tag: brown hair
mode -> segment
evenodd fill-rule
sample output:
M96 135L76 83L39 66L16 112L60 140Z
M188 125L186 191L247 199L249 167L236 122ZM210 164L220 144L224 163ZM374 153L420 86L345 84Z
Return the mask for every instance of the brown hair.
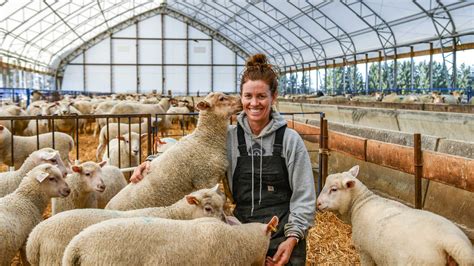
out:
M277 92L278 86L278 77L277 72L272 65L268 63L267 57L263 54L255 54L247 59L245 68L241 77L240 90L242 94L242 88L244 83L250 80L254 81L257 80L261 80L266 83L269 87L272 95Z

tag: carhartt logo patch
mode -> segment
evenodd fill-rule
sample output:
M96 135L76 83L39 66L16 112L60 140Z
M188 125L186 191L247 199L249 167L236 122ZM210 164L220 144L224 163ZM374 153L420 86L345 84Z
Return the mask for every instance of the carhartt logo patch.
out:
M274 187L272 186L267 186L269 192L273 192L274 191Z

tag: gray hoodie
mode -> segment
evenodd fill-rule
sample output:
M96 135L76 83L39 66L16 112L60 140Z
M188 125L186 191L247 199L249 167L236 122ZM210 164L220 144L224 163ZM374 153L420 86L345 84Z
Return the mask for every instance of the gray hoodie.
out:
M285 236L292 234L296 234L301 240L305 237L310 226L312 226L314 221L316 198L313 173L309 155L302 139L298 133L293 129L287 128L284 135L282 155L285 159L289 175L289 184L293 192L291 197L290 206L290 213L288 222L285 226ZM271 121L261 132L258 136L253 135L244 112L240 113L237 118L239 124L244 128L247 150L253 150L253 154L259 154L265 156L272 156L275 133L277 129L287 124L286 120L277 112L273 111ZM229 166L227 173L229 188L232 192L232 180L239 155L236 124L229 126L227 138L227 154L229 162ZM254 204L258 204L259 200L258 196L254 200ZM259 178L259 173L255 173L255 178ZM262 190L256 185L255 190ZM254 194L259 195L259 193Z

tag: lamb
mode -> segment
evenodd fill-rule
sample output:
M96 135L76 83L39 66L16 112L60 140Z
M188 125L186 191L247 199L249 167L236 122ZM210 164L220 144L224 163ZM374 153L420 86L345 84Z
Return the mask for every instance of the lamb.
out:
M18 169L30 154L37 149L37 136L18 136L14 135L13 139L14 157L14 166ZM74 142L71 136L60 132L54 132L55 144L54 148L58 151L64 164L68 167L71 163L69 159L69 152L74 148ZM9 165L12 163L11 152L11 132L6 128L0 125L0 162ZM52 147L52 139L53 133L39 134L39 148Z
M102 167L102 179L105 185L105 191L97 194L98 208L103 209L112 198L122 189L127 185L127 181L124 176L120 169L114 166L106 165Z
M21 107L14 105L9 105L5 106L0 107L0 116L27 116L28 114ZM15 120L17 121L13 121L13 127L16 133L18 134L22 134L27 126L29 121L27 120ZM11 121L9 120L0 120L0 124L4 125L5 126L11 130L12 128Z
M43 102L34 102L28 107L28 111L30 115L40 115L45 116L52 115L57 109L59 104L57 103L50 104ZM33 135L49 132L49 121L45 119L41 119L43 120L38 120L38 128L37 130L36 120L30 120L24 132L25 135Z
M61 172L57 167L49 164L41 164L30 171L22 181L19 187L12 193L0 199L0 265L10 265L11 261L17 252L24 244L29 234L34 227L43 220L42 213L48 204L51 197L65 197L70 194L70 189L65 181Z
M99 134L99 144L96 151L96 159L99 160L99 157L102 152L107 144L107 129L109 132L109 139L119 135L118 129L120 125L117 123L110 123L102 127ZM144 133L148 133L148 124L147 119L140 124L133 124L135 123L130 124L130 131L140 134ZM121 123L120 126L120 134L125 134L129 132L129 124ZM139 131L141 126L141 132Z
M352 223L352 236L356 249L360 252L361 265L447 265L447 254L453 258L460 265L474 265L474 250L469 240L463 232L451 222L445 218L427 211L412 209L398 202L377 196L356 178L360 166L356 165L347 172L329 175L322 191L317 200L318 209L337 212Z
M61 213L50 218L41 223L33 229L27 241L26 250L28 261L33 265L60 265L62 256L67 245L73 237L89 226L108 220L117 218L146 217L156 217L172 219L187 220L203 217L213 217L221 219L224 215L223 207L226 201L225 195L216 187L209 189L203 189L192 193L170 206L166 207L150 208L128 211L118 211L94 209L81 209L73 210Z
M68 172L66 168L57 151L50 148L45 148L35 151L27 158L23 164L18 170L0 173L0 197L4 197L6 195L11 193L17 189L22 180L27 174L31 170L36 166L42 164L46 163L57 166L63 175L66 176Z
M64 199L52 199L52 215L68 210L82 208L97 208L98 202L96 192L103 193L106 187L102 179L102 174L101 167L105 165L105 161L98 164L94 162L86 162L79 165L73 165L71 168L74 173L67 175L66 180L72 192L70 196Z
M433 94L433 103L436 104L459 104L460 102L460 98L452 95L447 95Z
M108 143L109 147L110 157L107 149L104 154L102 159L110 165L116 166L120 168L124 168L136 166L139 164L139 156L141 141L142 138L146 137L147 133L140 135L134 132L131 132L118 137L113 139ZM130 178L130 173L126 173L125 176L128 182ZM120 148L118 147L120 142ZM119 158L119 153L120 155L120 161Z
M113 219L89 227L74 237L65 249L64 256L62 261L63 265L93 265L106 263L113 265L264 265L267 251L269 246L271 232L278 224L278 219L275 215L268 224L256 223L251 223L232 226L224 223L214 218L201 218L189 221L142 217L132 218ZM141 247L131 251L130 247Z
M119 101L107 100L102 102L97 105L94 111L94 114L106 114L110 113L110 112L114 105L115 105L120 102ZM93 136L95 137L101 128L106 125L107 121L106 118L97 118L96 121L96 126L94 130Z
M110 114L141 114L145 113L155 115L160 114L164 114L169 109L170 103L169 104L170 98L162 98L158 104L144 104L128 102L122 102L117 104L111 109ZM131 122L135 123L139 122L132 119ZM128 122L123 120L122 122Z
M74 135L74 131L76 126L76 119L70 118L66 119L55 119L54 121L56 130L67 133L71 135ZM54 112L54 115L64 116L75 115L73 114L81 115L82 113L73 106L72 107L73 103L65 103L61 102L59 105L58 109ZM85 122L84 119L79 119L78 124L78 128L83 130L83 126Z
M190 120L190 115L181 115L183 114L187 114L191 113L187 106L172 106L167 110L165 119L169 119L172 123L175 119L176 120L180 123L181 129L188 128Z
M197 106L200 110L197 127L191 134L182 139L167 151L153 160L150 165L150 170L142 181L136 184L129 184L112 199L106 207L106 209L126 210L170 205L185 195L195 190L215 185L225 174L227 167L226 146L227 128L230 116L243 108L239 96L233 96L218 92L209 94L203 101L199 102Z

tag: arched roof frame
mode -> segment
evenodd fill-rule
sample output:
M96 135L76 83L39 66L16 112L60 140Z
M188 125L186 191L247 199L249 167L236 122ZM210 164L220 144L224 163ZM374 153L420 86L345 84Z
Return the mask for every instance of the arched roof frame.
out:
M211 26L216 25L216 30L220 31L227 36L236 37L243 41L247 40L245 35L246 34L235 30L231 27L229 27L227 22L220 23L220 21L206 12L201 11L204 6L203 4L200 8L197 8L192 5L188 4L188 1L174 3L174 6L181 6L187 10L194 12L194 15L190 15L193 19L198 20L204 20L207 25ZM270 43L262 42L263 43L250 42L246 42L245 44L253 47L254 51L251 52L264 52L268 54L271 59L272 57L276 64L282 64L286 66L287 62L282 53L275 47ZM244 48L245 48L245 45L236 44ZM254 32L253 30L249 29L249 31Z
M458 37L448 38L444 38L443 36L456 36L456 27L452 17L448 10L440 0L436 0L437 6L430 11L424 7L416 0L412 0L414 4L420 8L427 16L431 18L434 28L439 39L440 47L442 55L443 62L443 66L448 70L443 72L445 75L445 79L447 80L450 87L455 87L456 79L456 75L454 74L452 75L452 79L449 75L449 71L456 68L456 64L454 56L454 51L453 47L456 45ZM451 52L446 52L446 47L449 47ZM454 58L450 61L451 56ZM451 63L449 67L447 63Z
M160 14L167 15L180 21L188 24L193 27L194 27L218 41L242 58L248 57L250 53L244 50L226 37L222 35L218 32L204 24L180 12L166 6L166 5L162 5L157 8L138 15L131 18L109 29L109 30L98 35L89 41L84 43L61 59L61 61L57 70L57 76L63 76L66 64L71 61L79 55L99 42L107 38L112 34L128 27L137 22Z
M325 31L338 42L342 53L345 58L348 55L353 55L358 54L353 40L349 34L333 20L320 10L319 5L315 5L307 0L303 3L302 1L297 1L294 3L289 0L287 0L288 3L300 11L304 15L316 24L323 30ZM321 4L324 5L328 4L328 1ZM302 4L306 3L306 5ZM318 63L315 64L319 65Z
M240 30L242 29L249 30L250 28L241 23L237 19L233 19L234 18L238 17L248 24L252 26L256 31L251 31L255 34L259 30L261 23L267 26L269 25L265 22L259 20L255 15L248 12L245 12L241 14L236 10L233 9L246 10L241 6L237 5L232 2L219 3L218 1L212 3L213 5L210 5L206 0L202 4L211 8L207 12L211 12L214 10L218 11L221 14L226 17L226 20L232 19L238 24L243 26ZM291 44L286 37L277 32L273 30L274 31L269 31L275 33L275 36L273 36L268 32L261 31L261 33L271 39L277 37L278 39L277 43L290 57L295 67L301 62L296 59L290 51L291 47L296 47ZM267 40L259 36L260 42L254 42L257 43L265 43ZM302 55L298 50L299 58L302 61ZM256 19L251 22L249 15ZM226 14L223 10L228 11L231 15ZM252 24L257 21L257 25ZM282 38L286 42L281 42ZM252 40L247 38L249 42ZM214 5L218 6L217 9Z

